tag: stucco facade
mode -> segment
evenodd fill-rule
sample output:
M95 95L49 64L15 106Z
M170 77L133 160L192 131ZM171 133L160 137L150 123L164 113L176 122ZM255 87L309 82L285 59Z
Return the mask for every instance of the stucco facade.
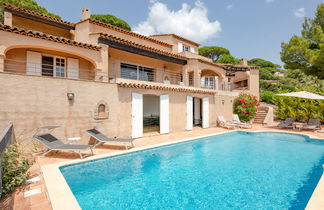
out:
M259 97L259 69L242 64L237 66L216 64L209 59L198 55L199 44L185 38L172 34L145 36L90 19L88 13L84 13L80 22L74 24L45 16L5 4L5 25L0 25L0 102L0 127L11 121L25 142L31 137L36 128L48 125L59 125L63 127L54 132L61 138L80 136L83 143L88 143L89 137L84 134L84 130L95 126L110 137L139 137L146 134L134 134L135 128L143 129L143 113L147 116L151 109L142 108L158 102L146 102L150 97L143 101L143 96L157 96L160 103L152 113L160 119L158 132L163 133L191 130L193 126L211 127L217 125L217 115L223 115L226 119L231 120L233 101L241 92L248 92ZM75 98L67 99L67 93L73 93Z

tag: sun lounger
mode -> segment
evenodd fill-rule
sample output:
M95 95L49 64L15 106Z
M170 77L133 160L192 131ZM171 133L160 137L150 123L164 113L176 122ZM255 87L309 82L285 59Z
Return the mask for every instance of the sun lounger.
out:
M225 121L224 117L222 116L218 116L218 122L221 127L224 127L228 129L235 129L238 125L231 122L229 122Z
M277 126L280 128L287 128L292 127L294 122L295 122L295 119L293 118L287 118L282 122L280 122Z
M84 131L99 142L94 146L98 146L96 145L105 143L109 142L118 143L126 143L125 147L126 147L127 150L128 148L127 144L132 144L130 145L133 147L134 147L133 143L133 139L127 139L113 138L109 138L97 130L95 129L92 129Z
M81 151L91 150L91 154L93 155L93 153L92 149L93 145L76 145L66 144L61 141L51 134L49 133L44 134L38 135L36 134L32 137L41 143L48 148L48 152L47 150L42 156L44 156L50 152L53 151L77 151L79 154L81 159L83 159L83 157L81 153Z
M236 124L241 128L252 128L252 124L248 123L241 122L238 115L237 114L233 114L232 117L232 121L235 125Z
M309 119L308 123L301 128L301 129L314 130L321 129L321 124L320 119Z

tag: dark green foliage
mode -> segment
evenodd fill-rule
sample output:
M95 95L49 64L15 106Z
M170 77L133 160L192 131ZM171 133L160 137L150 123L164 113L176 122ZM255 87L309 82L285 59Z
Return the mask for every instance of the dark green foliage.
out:
M291 97L278 96L274 98L274 102L277 107L275 111L276 111L276 116L280 119L290 118L294 118L298 120L299 121L306 121L312 118L319 118L323 124L324 122L324 102L322 101L316 100L304 99L292 97Z
M3 23L3 3L11 4L12 5L22 8L40 13L44 15L56 18L61 19L60 16L54 14L49 12L43 7L39 6L36 1L32 0L0 0L0 23Z
M278 69L271 67L261 67L259 73L260 79L265 80L277 80L280 78L274 74L279 71Z
M239 60L241 59L238 59L229 54L223 54L225 55L221 55L219 59L215 62L217 63L224 64L230 64L239 65L241 61Z
M261 92L260 97L261 101L264 102L271 104L275 103L274 102L274 97L276 97L274 93L269 91L263 91L265 92Z
M11 192L17 187L23 184L28 178L28 172L27 172L32 163L29 159L27 155L20 149L18 144L14 142L14 144L9 145L5 151L1 160L2 170L3 168L2 179L2 184L3 188L1 196L2 197Z
M258 101L255 96L254 96L247 94L242 94L234 100L234 113L239 115L240 120L247 122L253 119L256 115L258 103Z
M230 53L228 49L222 47L214 46L208 46L200 48L199 49L199 55L201 55L207 57L211 59L215 62L216 61L221 57L219 56L225 55L229 55Z
M312 75L316 76L320 79L324 79L324 5L322 2L318 7L314 18L305 18L304 24L301 32L302 36L298 36L294 35L289 41L288 43L282 43L281 59L285 64L285 68L295 70L299 69L308 75Z
M264 68L268 67L277 69L281 68L281 66L277 64L275 64L269 61L262 59L258 58L254 58L250 60L249 59L248 64L254 66L258 66L262 68Z
M112 15L104 15L96 14L92 14L91 17L92 18L107 24L109 24L122 28L126 30L131 31L131 28L129 24L123 20L116 17Z

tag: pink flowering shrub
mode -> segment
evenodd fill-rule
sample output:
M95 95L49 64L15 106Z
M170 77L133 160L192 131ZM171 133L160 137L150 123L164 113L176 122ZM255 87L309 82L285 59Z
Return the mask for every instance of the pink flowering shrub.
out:
M242 94L234 100L234 113L238 115L241 121L247 121L245 122L252 120L256 115L257 109L257 105L258 107L259 103L255 96L254 96L247 94Z

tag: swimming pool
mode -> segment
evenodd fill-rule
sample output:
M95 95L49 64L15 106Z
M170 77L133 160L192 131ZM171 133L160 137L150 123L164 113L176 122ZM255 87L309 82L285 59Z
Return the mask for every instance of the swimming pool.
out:
M313 140L301 135L268 132L252 133L239 131L199 139L195 140L127 154L60 167L62 173L82 209L204 209L304 209L322 173L322 164L324 164L324 142Z

